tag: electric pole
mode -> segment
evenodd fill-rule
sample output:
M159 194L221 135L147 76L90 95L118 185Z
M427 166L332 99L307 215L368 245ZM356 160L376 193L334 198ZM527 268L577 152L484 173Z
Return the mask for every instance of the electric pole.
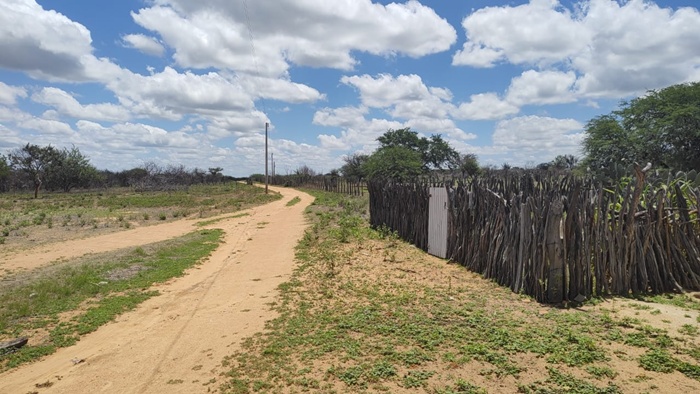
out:
M269 124L267 121L265 124L265 193L268 194L268 128Z

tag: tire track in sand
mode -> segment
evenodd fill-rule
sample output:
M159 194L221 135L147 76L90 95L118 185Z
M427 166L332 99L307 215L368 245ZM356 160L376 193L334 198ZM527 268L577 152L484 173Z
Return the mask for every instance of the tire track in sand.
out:
M0 393L24 393L38 390L42 393L198 393L216 389L221 371L220 361L239 347L241 339L263 330L265 322L275 317L267 304L275 299L278 285L289 278L293 270L294 248L307 225L302 211L314 199L307 194L292 189L273 189L283 194L282 200L249 210L250 216L222 221L211 226L225 229L224 243L202 264L190 270L187 275L154 287L161 295L148 300L133 311L122 315L113 322L84 337L74 346L62 349L40 361L0 374ZM301 203L287 208L286 203L295 196L301 197ZM52 387L37 389L35 384L53 381ZM73 364L71 359L85 359L83 363Z

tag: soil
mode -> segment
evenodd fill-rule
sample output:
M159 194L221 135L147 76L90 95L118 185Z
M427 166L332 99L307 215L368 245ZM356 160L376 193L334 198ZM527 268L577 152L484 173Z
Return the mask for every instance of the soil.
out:
M277 299L277 286L289 278L294 268L294 248L307 225L302 212L313 200L311 196L293 189L271 188L284 196L278 201L245 211L250 216L221 215L222 220L208 227L225 229L224 243L202 264L190 270L185 276L154 287L162 294L150 299L131 312L123 314L113 322L82 338L76 345L61 349L40 361L0 374L0 393L187 393L216 392L225 372L229 369L221 364L223 359L241 349L240 341L264 330L266 322L276 317L269 304ZM0 256L0 280L4 269L20 272L87 254L138 246L179 236L197 229L196 220L182 220L78 240L70 240ZM474 293L491 294L496 285L443 260L431 257L408 245L383 253L379 246L364 245L349 262L359 274L377 278L401 272L403 280L445 283L468 283ZM609 362L619 374L613 381L626 392L646 392L681 393L700 392L700 382L688 378L677 372L665 374L642 370L636 361L641 354L625 353L613 345L605 345L613 357ZM654 327L666 330L672 337L683 337L679 330L686 324L697 326L698 312L668 305L655 304L623 299L614 299L582 308L593 311L608 310L615 319L627 317L641 320ZM511 376L500 380L479 375L486 366L476 364L454 371L453 376L462 376L491 392L517 392L517 384L527 384L547 378L545 360L531 355L523 355L518 364L529 366L516 382ZM546 314L549 308L535 303L529 298L507 292L506 298L492 299L495 309L502 301L518 306L522 312L536 310ZM289 207L285 204L297 195L302 202ZM416 392L393 385L390 392ZM318 366L319 381L328 367ZM338 392L347 391L348 387L338 383ZM560 367L564 372L576 374L572 368ZM698 337L686 339L697 344Z
M74 346L63 348L40 361L0 374L0 393L79 393L83 392L136 393L191 393L215 390L221 371L221 360L238 348L241 340L263 330L265 322L275 317L268 304L276 299L278 285L288 279L294 269L294 248L307 225L302 211L314 200L307 194L292 189L270 188L282 194L283 199L245 211L249 215L232 219L230 214L221 216L225 219L208 226L225 230L224 242L204 263L190 270L185 276L154 287L162 295L149 299L133 311L119 316L116 320L85 336ZM195 220L182 220L79 240L70 240L2 256L0 268L17 273L91 253L103 252L142 245L183 235L198 228ZM285 205L297 195L302 201L292 206Z

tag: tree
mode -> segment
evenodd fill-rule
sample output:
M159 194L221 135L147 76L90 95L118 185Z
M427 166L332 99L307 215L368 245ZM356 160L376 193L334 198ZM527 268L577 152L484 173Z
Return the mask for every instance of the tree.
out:
M478 161L477 156L472 153L461 155L458 165L458 169L461 173L463 177L467 176L471 176L478 175L481 171Z
M441 170L444 168L455 169L460 160L459 153L446 142L442 139L441 135L431 135L428 145L428 150L423 155L424 163L428 165L429 168Z
M27 143L25 146L10 153L10 162L12 167L18 171L26 175L30 182L33 182L34 188L34 198L38 198L38 193L51 167L59 158L60 152L51 146L43 147Z
M573 170L578 163L578 158L572 155L558 155L553 159L551 163L551 167L562 170Z
M369 159L369 155L357 153L351 155L344 158L345 164L341 167L340 171L344 177L354 180L359 180L364 179L366 175L363 169L363 166L367 161Z
M669 168L677 170L687 170L700 168L700 82L675 85L658 91L649 91L646 95L621 104L621 108L609 114L592 119L586 126L584 142L585 163L592 171L609 175L614 167L620 164L625 165L635 162L651 162L657 167Z
M222 171L223 173L223 168L221 167L211 167L207 169L209 173L208 178L213 182L221 182L221 181L223 177Z
M58 152L55 159L47 169L47 187L52 190L59 189L67 192L76 187L89 187L91 182L98 178L98 172L96 168L90 164L89 159L84 155L80 151L77 147L73 146L70 150L66 148Z
M373 154L369 158L363 166L363 170L368 178L387 178L396 180L401 182L420 175L424 173L424 165L420 153L403 146L392 146L379 149Z
M4 155L0 155L0 192L5 192L10 189L9 184L10 184L11 168L6 157Z
M391 129L377 139L380 144L379 150L391 147L402 147L416 152L420 154L423 167L426 172L432 169L441 170L445 168L454 169L459 161L459 153L446 142L442 138L440 134L431 136L430 139L423 137L419 137L417 132L413 131L409 128L395 130Z

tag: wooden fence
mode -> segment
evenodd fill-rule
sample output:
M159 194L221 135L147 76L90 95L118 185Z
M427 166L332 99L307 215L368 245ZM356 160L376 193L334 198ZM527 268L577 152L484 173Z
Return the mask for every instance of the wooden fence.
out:
M365 182L350 180L345 178L334 176L315 176L293 175L278 175L269 177L269 183L273 185L298 188L302 187L357 196L363 196L367 187Z
M662 184L648 178L644 171L636 167L636 175L613 189L605 189L593 181L566 175L554 175L536 172L504 174L445 184L449 195L448 258L512 290L533 296L540 302L557 303L566 300L581 300L592 296L679 292L686 290L700 290L700 224L698 217L700 190L690 182L674 181ZM375 181L369 183L371 224L376 227L384 225L396 231L404 239L427 251L428 184L395 184Z

